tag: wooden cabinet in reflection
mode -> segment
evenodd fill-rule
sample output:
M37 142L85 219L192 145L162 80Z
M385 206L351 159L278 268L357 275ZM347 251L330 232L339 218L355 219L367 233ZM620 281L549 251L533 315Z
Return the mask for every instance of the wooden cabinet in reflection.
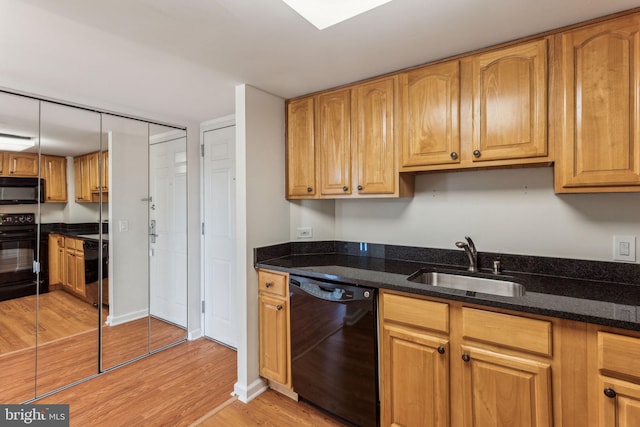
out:
M65 237L65 263L63 283L63 288L67 291L79 296L86 297L86 292L84 270L84 263L83 240L67 237Z
M41 175L45 182L45 202L67 202L67 191L66 168L66 158L58 156L42 155L41 162Z
M89 202L99 202L101 193L103 202L108 202L108 151L96 152L74 157L74 172L75 194L75 201L80 203Z

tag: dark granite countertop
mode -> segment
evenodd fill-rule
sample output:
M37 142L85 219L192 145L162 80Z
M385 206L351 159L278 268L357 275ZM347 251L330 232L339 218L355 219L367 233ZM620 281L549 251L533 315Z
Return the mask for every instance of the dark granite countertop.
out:
M464 254L456 251L383 245L368 245L362 251L362 244L343 242L323 242L300 244L294 242L255 249L255 267L283 271L297 275L361 286L401 291L507 309L640 331L640 284L633 282L640 279L640 265L578 260L481 253L480 259L486 266L490 260L499 258L506 268L498 277L510 277L527 288L524 296L508 297L438 287L409 281L408 276L423 268L467 274ZM480 262L480 276L496 277ZM412 259L423 255L422 262ZM530 271L526 271L526 266L533 267ZM404 259L398 259L400 253Z

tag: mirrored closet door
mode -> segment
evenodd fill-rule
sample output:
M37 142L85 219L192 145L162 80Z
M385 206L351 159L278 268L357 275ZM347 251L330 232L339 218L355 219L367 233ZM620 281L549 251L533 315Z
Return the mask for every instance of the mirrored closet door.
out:
M0 403L25 402L185 340L187 335L187 191L186 132L181 129L0 91Z
M38 256L36 213L39 187L38 182L39 104L37 100L0 92L0 189L3 193L0 202L0 278L0 403L18 403L35 398L37 293L40 279L33 271L32 263ZM21 174L30 176L21 176L17 180L12 176ZM18 203L19 198L26 203Z

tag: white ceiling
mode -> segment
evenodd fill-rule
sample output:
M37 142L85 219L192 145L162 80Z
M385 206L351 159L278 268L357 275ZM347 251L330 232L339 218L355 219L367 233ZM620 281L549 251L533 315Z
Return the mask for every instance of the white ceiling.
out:
M197 123L234 112L234 86L245 83L286 98L324 89L615 12L640 6L639 0L396 0L324 30L320 31L279 0L0 0L0 86L177 124Z

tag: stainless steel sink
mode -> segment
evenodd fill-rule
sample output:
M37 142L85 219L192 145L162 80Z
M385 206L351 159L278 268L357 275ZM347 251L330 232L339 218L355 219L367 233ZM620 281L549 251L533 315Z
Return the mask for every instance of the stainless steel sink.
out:
M513 297L525 295L525 288L522 284L512 281L512 278L507 276L501 279L497 279L440 272L426 269L427 270L421 270L409 276L407 280L418 283L445 288L463 290L471 292L477 292L495 295Z

